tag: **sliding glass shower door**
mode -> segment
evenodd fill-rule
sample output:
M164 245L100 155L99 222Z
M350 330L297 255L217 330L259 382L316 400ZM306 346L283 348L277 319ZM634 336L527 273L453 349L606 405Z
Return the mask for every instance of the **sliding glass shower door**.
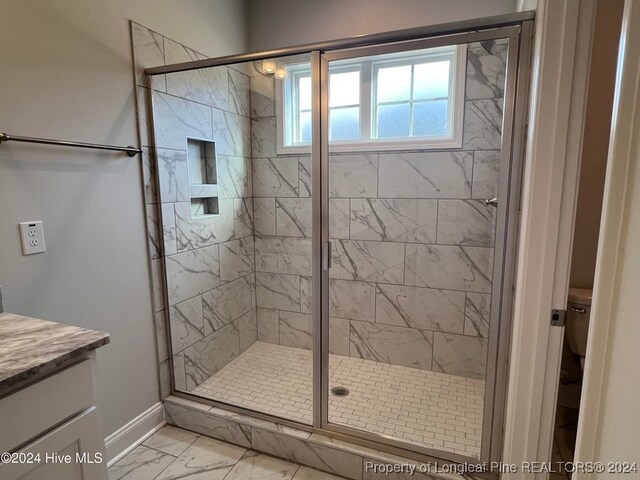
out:
M191 64L150 78L158 208L149 217L159 225L158 260L164 270L164 327L169 341L158 353L169 360L173 393L292 426L373 442L382 449L393 447L455 461L495 459L499 452L504 400L519 180L526 69L517 68L529 42L521 43L521 24L348 49L320 50L280 57L252 54L253 61L199 67ZM164 57L175 62L201 58L194 52L164 40Z
M329 215L323 232L331 254L324 286L326 306L323 317L328 343L323 359L327 385L324 427L371 438L384 438L416 448L444 451L459 456L479 458L490 429L483 420L492 414L502 281L503 252L510 185L512 105L512 93L518 44L512 28L495 31L325 53L322 64L322 87L327 89L321 112L324 117L322 145L327 174L324 205Z
M310 55L298 55L177 72L154 78L153 110L166 282L166 317L174 391L311 426L312 422L312 356L313 336L311 279L312 273L311 97L305 87L309 82ZM165 53L175 59L197 59L199 55L179 45L165 42ZM293 88L292 80L307 95L297 98L295 117L283 91Z

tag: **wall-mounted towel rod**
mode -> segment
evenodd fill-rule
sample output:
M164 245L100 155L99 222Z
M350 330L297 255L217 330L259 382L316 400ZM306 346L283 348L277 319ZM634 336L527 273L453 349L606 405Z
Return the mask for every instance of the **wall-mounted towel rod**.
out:
M99 144L48 139L9 135L5 133L0 133L0 144L4 142L11 141L32 143L64 146L96 149L126 152L129 157L133 157L138 154L142 153L141 149L130 146L125 147Z

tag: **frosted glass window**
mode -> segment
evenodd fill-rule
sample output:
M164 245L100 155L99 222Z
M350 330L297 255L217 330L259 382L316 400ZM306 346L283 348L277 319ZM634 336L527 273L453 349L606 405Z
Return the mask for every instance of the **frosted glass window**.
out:
M377 99L378 103L387 102L405 101L410 99L411 95L411 79L412 69L411 65L405 65L396 67L383 67L379 69L377 81Z
M452 45L411 51L374 54L362 57L329 61L329 75L327 86L329 141L338 152L377 150L383 147L392 150L440 148L460 148L462 144L462 118L464 107L466 45ZM277 153L308 153L312 138L312 105L314 104L310 62L285 65L286 77L276 81L280 110L276 117L278 132Z
M377 120L378 126L378 138L384 138L405 137L409 136L410 128L410 103L404 103L402 104L397 104L383 105L378 108L378 116Z
M360 71L351 71L353 72L335 73L330 74L329 91L329 107L335 107L357 105L360 103Z
M345 108L339 108L331 109L330 114L330 140L341 141L358 139L360 136L359 111L359 107L349 107Z
M416 136L440 136L445 135L448 129L448 102L444 100L415 103L413 109L413 134Z
M379 139L400 138L410 138L447 137L450 129L449 109L451 60L447 59L442 61L416 62L398 66L378 65L374 77L376 88L376 95L374 137Z
M305 77L300 77L299 82L299 90L298 88L299 96L299 106L300 110L311 110L311 78L307 76Z
M448 97L450 61L441 61L422 64L416 64L414 68L413 96L414 100L425 99L430 99Z

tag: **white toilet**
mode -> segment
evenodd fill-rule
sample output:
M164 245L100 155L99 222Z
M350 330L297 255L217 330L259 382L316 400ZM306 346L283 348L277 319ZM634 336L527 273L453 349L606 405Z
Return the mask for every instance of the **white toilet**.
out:
M579 356L581 368L584 368L584 363L586 352L587 338L589 326L592 293L592 289L570 288L569 290L565 334L570 350L575 354Z

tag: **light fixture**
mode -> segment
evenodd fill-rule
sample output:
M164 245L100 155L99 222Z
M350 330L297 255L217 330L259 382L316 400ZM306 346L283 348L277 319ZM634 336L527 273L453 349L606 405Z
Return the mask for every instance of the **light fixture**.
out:
M264 60L262 63L262 70L264 73L271 74L275 73L277 68L276 62L273 60Z
M281 80L286 78L286 71L283 67L279 67L276 71L274 77Z

